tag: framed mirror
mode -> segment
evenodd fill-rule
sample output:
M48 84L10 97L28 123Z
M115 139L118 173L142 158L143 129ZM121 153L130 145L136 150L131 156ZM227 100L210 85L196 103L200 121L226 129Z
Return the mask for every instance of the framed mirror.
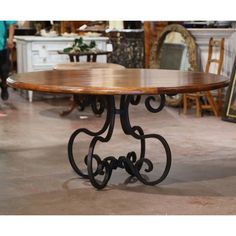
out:
M177 24L172 24L165 27L161 33L157 41L154 45L154 50L152 50L153 56L153 63L150 68L169 69L187 71L196 71L199 69L198 62L197 47L195 41L193 37L187 29L181 25ZM178 94L179 95L167 96L166 101L167 105L178 106L182 104L182 95Z
M231 75L230 84L227 91L225 104L223 113L222 118L223 120L227 121L236 122L236 56L235 58Z

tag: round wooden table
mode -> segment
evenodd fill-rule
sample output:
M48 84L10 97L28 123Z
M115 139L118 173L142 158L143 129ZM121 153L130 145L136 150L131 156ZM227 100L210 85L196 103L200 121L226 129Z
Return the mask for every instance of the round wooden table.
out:
M173 94L191 92L206 91L226 87L229 83L229 79L223 76L212 74L208 74L197 72L185 72L170 70L146 69L128 69L122 70L100 69L91 69L87 70L69 70L61 71L57 70L25 73L12 75L7 80L9 87L45 92L57 93L80 94L86 94L95 95L106 104L107 110L106 119L102 128L96 132L91 131L85 128L80 128L74 131L71 136L68 143L68 155L70 163L73 169L81 176L89 179L93 186L98 189L104 188L107 184L111 176L113 170L119 167L124 169L132 176L134 176L143 183L149 185L154 185L163 181L168 174L171 166L171 151L167 142L161 135L155 134L144 134L143 129L139 126L132 126L130 122L128 110L129 105L138 105L142 95L150 95L145 97L145 105L148 111L156 113L162 110L165 104L165 94ZM123 156L116 158L112 156L101 158L95 151L96 142L107 142L111 139L114 128L116 114L120 115L121 126L125 134L131 136L140 142L140 150L139 155L132 151ZM153 172L154 163L145 156L146 150L146 143L149 139L158 141L163 145L165 153L165 160L163 169L157 179L151 180L147 177L147 173ZM92 137L88 149L88 153L84 158L87 168L86 172L82 171L76 162L74 150L73 146L78 135L82 134ZM153 107L153 103L155 99L154 95L160 95L160 102L158 107ZM120 106L116 109L114 95L120 95ZM96 107L96 104L91 105Z

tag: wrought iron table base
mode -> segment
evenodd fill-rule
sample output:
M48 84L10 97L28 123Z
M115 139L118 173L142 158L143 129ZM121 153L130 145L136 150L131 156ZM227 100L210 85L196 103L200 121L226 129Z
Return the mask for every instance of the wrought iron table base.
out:
M107 184L111 176L113 169L121 168L126 170L131 176L135 176L138 180L147 185L155 185L163 181L168 175L171 165L171 152L168 143L161 135L155 134L145 134L142 128L138 126L131 126L128 112L129 104L138 105L141 99L140 95L135 96L131 95L122 95L120 99L120 108L116 109L114 96L110 95L98 97L101 99L103 98L106 104L107 110L106 120L100 131L93 132L85 128L81 128L74 131L71 136L68 143L68 155L71 166L79 176L89 179L91 183L95 188L100 189L104 188ZM103 159L98 155L93 152L97 142L108 142L112 136L114 128L116 114L119 114L122 128L125 134L131 136L140 141L140 146L141 146L139 159L134 151L129 152L126 156L121 156L117 159L111 155ZM146 145L146 139L156 139L161 142L165 150L166 156L165 167L161 175L158 179L151 181L147 180L140 172L144 163L147 167L144 172L151 172L153 169L153 162L145 157ZM83 173L82 171L76 163L73 151L73 146L76 138L81 132L92 137L89 147L88 153L85 157L84 160L87 167L87 173ZM160 95L160 104L158 108L153 108L151 105L151 101L155 101L155 97L150 96L145 99L145 107L151 112L157 113L162 110L165 104L165 95ZM98 176L102 177L101 179L97 179ZM96 107L96 103L91 105ZM101 136L105 133L105 137Z

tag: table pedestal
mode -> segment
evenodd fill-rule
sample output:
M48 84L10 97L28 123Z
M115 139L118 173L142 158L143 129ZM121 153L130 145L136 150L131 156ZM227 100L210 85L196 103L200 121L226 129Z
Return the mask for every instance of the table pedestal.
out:
M113 169L121 168L126 170L131 176L135 176L138 180L147 185L155 185L163 181L168 175L171 165L171 152L168 143L161 135L155 134L145 134L142 128L138 126L131 126L128 112L129 104L138 105L141 99L140 95L136 96L130 95L122 95L120 99L120 108L116 109L114 96L110 95L100 96L105 102L107 107L107 113L105 122L100 131L93 132L85 128L81 128L74 131L69 140L68 147L68 153L70 164L79 176L89 179L91 183L95 188L100 189L104 188L107 184L111 176ZM134 151L130 151L126 156L120 156L117 160L114 156L109 156L102 159L98 154L94 153L94 150L97 142L109 142L112 136L114 128L116 113L120 116L121 127L126 135L130 135L134 138L140 141L140 151L139 158ZM156 139L161 142L165 150L166 157L164 170L158 179L150 181L145 175L141 174L142 168L147 173L153 171L153 162L145 157L146 145L146 139ZM90 143L88 153L84 158L85 163L87 166L87 173L82 172L82 171L76 163L73 151L73 147L76 136L82 133L92 137L92 139ZM145 99L145 107L151 112L156 113L162 110L165 104L165 95L160 95L160 104L158 108L153 108L151 105L151 101L155 101L155 97L150 96Z

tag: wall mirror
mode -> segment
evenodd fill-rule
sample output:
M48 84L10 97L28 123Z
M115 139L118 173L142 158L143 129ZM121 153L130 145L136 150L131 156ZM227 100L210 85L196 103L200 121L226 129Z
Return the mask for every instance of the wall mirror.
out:
M232 71L230 83L229 87L227 91L225 105L222 117L223 120L227 121L236 122L236 58L235 56L234 63Z
M151 68L166 69L180 70L185 71L197 71L199 68L197 61L197 47L194 39L190 33L186 28L181 25L175 24L167 25L160 34L156 44L154 44L154 50L152 50L153 63ZM167 99L167 105L178 106L182 104L182 95L177 94L179 95L167 96L166 101Z

